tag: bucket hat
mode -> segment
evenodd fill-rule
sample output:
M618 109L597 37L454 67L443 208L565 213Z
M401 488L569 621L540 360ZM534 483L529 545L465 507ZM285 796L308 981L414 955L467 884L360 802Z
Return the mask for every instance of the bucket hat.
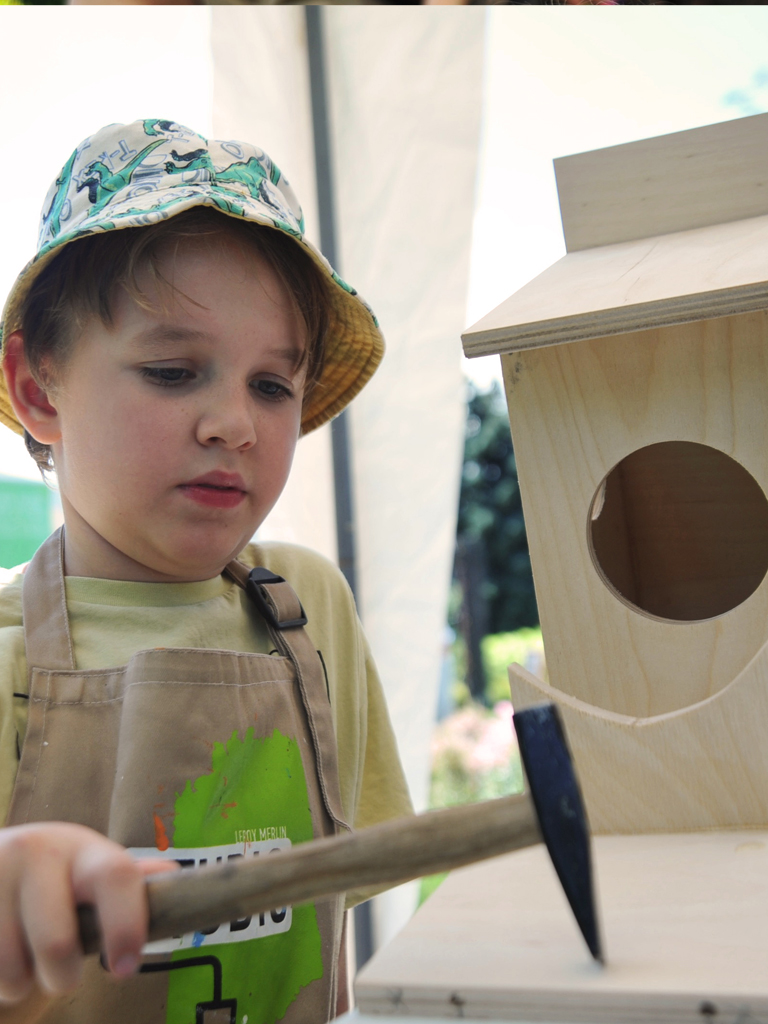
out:
M261 149L241 142L209 140L174 121L147 118L127 125L111 124L83 141L74 151L48 192L42 212L37 253L18 276L4 307L0 329L0 340L21 327L21 310L28 291L39 274L67 244L96 233L152 225L196 206L212 207L225 215L274 228L291 236L315 262L326 279L330 313L322 375L309 396L302 415L302 432L314 430L342 410L369 380L383 357L384 343L375 316L356 291L338 276L323 255L306 239L303 214L295 194L279 169ZM0 420L19 434L23 431L12 410L4 380L0 378Z

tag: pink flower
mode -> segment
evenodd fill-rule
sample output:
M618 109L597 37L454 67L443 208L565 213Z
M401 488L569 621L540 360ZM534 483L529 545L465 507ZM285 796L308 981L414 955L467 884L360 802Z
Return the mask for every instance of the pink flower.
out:
M495 705L492 714L476 705L469 705L445 719L434 732L431 747L432 757L435 764L443 755L450 754L459 759L469 774L483 773L508 765L516 745L512 718L513 710L510 701L501 701Z

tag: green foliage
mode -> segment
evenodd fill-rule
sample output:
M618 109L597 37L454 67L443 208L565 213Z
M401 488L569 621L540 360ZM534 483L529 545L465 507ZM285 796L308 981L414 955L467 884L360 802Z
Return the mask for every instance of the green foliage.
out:
M494 382L490 389L482 391L470 384L469 388L464 460L457 531L459 539L482 544L485 575L481 595L488 605L488 633L499 633L539 624L515 461L505 401L498 383Z
M522 771L513 728L511 703L507 700L498 703L491 711L479 704L468 704L448 717L436 727L431 744L432 765L430 807L444 807L484 800L522 791Z
M434 808L480 801L523 791L522 768L512 725L507 666L516 661L540 676L544 674L543 650L515 462L505 401L498 383L484 392L468 384L468 413L457 534L458 545L457 567L449 602L449 621L458 633L452 649L455 675L452 694L457 710L438 725L433 736L430 806ZM446 876L438 875L421 880L420 903L428 897ZM484 667L485 683L471 681L471 665Z
M507 668L513 662L521 665L529 671L546 681L546 671L541 628L522 628L514 632L488 635L482 641L482 654L487 677L486 696L488 703L492 705L504 700L509 700L510 696Z
M512 706L507 700L497 703L492 711L477 703L469 703L439 723L433 735L431 750L432 764L430 808L451 806L495 798L521 792L523 788L522 768L512 721ZM422 879L420 890L420 904L439 886L447 875L441 874Z
M31 559L37 549L51 532L53 526L52 515L55 495L43 482L10 477L0 476L0 565L6 568L12 568Z
M419 907L433 893L448 876L448 871L434 875L426 876L421 879L418 902Z
M544 681L548 681L541 628L537 626L524 628L512 632L486 635L480 643L486 676L485 702L489 708L510 698L508 668L510 664L517 663ZM466 646L462 636L457 634L451 648L454 676L451 686L451 695L454 707L458 710L465 707L473 701L465 681L466 667Z

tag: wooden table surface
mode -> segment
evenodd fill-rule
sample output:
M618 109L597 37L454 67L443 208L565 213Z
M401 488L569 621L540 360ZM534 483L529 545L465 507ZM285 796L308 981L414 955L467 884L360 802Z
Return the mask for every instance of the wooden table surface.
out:
M374 1015L364 1014L355 1009L348 1013L336 1018L334 1024L405 1024L423 1022L424 1018L384 1015ZM434 1018L430 1018L430 1024L454 1024L455 1018ZM485 1019L481 1024L505 1024L501 1021L492 1021Z
M397 1018L568 1022L572 1024L647 1024L753 1024L768 1019L768 832L750 830L661 835L597 837L594 844L597 882L607 963L604 969L591 960L543 847L538 846L454 872L398 935L361 970L355 984L359 1020Z

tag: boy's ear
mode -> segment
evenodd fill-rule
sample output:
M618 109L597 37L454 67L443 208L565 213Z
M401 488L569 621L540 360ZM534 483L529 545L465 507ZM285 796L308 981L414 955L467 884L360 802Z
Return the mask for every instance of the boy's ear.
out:
M5 376L10 401L17 418L26 431L42 444L52 444L60 439L61 434L57 409L50 402L48 393L34 379L27 360L22 332L18 331L11 334L3 343L2 365Z

